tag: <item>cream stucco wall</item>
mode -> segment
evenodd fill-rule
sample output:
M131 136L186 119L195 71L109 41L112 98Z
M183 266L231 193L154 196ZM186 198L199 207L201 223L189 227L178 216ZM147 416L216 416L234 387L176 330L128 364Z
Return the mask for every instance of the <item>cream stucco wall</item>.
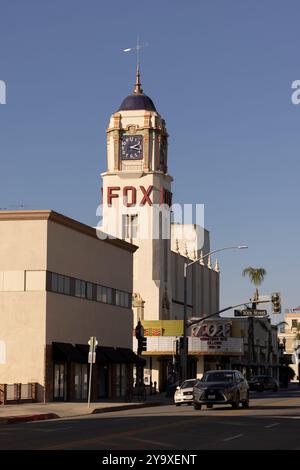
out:
M38 400L43 399L43 390L45 375L45 347L53 341L76 343L86 343L91 335L96 335L101 345L131 348L133 321L132 309L110 305L46 291L46 270L92 282L132 293L133 248L121 244L102 241L97 238L93 229L59 215L53 215L48 211L34 212L0 213L0 378L1 384L38 382Z
M132 253L116 246L85 234L63 225L57 223L50 220L48 226L47 270L89 281L97 283L132 293L132 274L133 264Z
M1 216L0 247L0 271L37 270L45 270L47 262L47 251L46 247L47 241L47 220L4 220ZM4 218L6 213L1 213Z
M65 226L50 221L48 227L48 270L87 281L126 291L132 292L133 278L132 280L133 258L132 253L95 238L91 237ZM99 343L104 346L117 346L131 348L133 324L133 315L130 309L63 295L47 292L47 319L46 338L47 344L56 341L86 344L90 336L97 336Z
M206 316L215 313L219 310L219 273L198 262L189 268L187 274L187 284L188 288L187 292L188 316ZM184 261L190 262L191 261L178 253L172 252L172 271L171 273L173 286L172 290L173 294L173 304L172 308L173 314L173 318L183 319L183 305L184 295L183 291L184 281L183 277Z
M47 315L46 338L47 345L53 342L64 342L82 344L86 344L91 336L96 336L100 346L107 346L132 348L133 317L131 309L124 308L87 300L83 299L79 299L61 294L47 292Z
M46 292L24 292L20 293L2 292L0 295L0 315L1 319L0 340L4 341L6 350L6 360L4 364L0 364L0 383L23 383L36 382L42 387L44 383L44 362L46 302Z

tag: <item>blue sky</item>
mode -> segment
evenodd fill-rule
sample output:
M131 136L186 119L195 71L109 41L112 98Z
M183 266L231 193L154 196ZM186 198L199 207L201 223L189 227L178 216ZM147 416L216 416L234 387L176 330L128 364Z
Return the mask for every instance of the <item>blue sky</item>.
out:
M219 256L222 271L221 284L221 304L225 306L250 298L253 289L240 273L248 265L265 267L269 272L262 288L264 294L280 290L285 307L299 305L299 193L300 106L291 104L291 82L300 78L299 55L300 38L299 27L300 3L296 1L263 0L259 1L222 0L154 1L117 0L112 3L102 1L54 0L50 2L35 0L0 0L0 80L5 80L7 87L7 104L0 107L0 208L22 204L35 208L51 208L87 223L94 224L100 189L100 172L105 169L105 131L109 117L133 87L135 56L122 53L122 49L134 44L138 35L150 44L142 54L142 81L145 92L150 95L159 111L166 120L170 136L169 169L175 180L173 189L176 202L205 204L206 227L211 231L211 246L215 248L242 243L250 246L249 250L240 252L225 252Z

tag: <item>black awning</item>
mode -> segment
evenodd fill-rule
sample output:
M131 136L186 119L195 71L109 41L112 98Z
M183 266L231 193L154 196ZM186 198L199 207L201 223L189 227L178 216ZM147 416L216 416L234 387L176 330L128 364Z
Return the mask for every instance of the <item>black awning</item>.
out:
M53 356L54 361L61 362L88 363L89 346L86 344L77 344L53 342L52 344ZM132 363L139 364L144 363L144 360L139 358L132 350L125 348L118 348L102 346L97 346L96 351L96 362L100 364L117 364Z
M131 349L125 348L117 348L120 353L124 356L126 364L127 363L136 364L140 365L145 363L146 362L145 359L142 358L135 354Z
M54 361L63 362L69 362L82 363L86 362L84 357L81 353L73 344L69 343L52 342L52 352Z
M118 363L126 363L126 361L123 355L119 352L117 348L109 347L101 347L101 352L108 358L108 362L117 364Z

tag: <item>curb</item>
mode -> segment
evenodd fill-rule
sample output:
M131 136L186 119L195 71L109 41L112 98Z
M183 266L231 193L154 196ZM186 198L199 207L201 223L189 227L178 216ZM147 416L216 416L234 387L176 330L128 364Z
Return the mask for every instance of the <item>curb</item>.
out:
M161 402L144 402L146 403L136 404L132 404L120 406L115 406L103 408L97 408L93 410L91 414L105 413L110 412L126 410L138 409L159 406L168 405L171 403Z
M47 420L60 418L57 414L53 413L43 413L41 414L30 415L12 416L14 417L1 418L0 422L0 426L2 424L15 424L27 422L36 421Z
M132 404L116 406L112 406L104 408L95 408L92 412L77 415L65 416L60 416L55 413L42 413L30 415L25 415L5 417L0 417L0 427L4 425L38 421L56 419L63 419L80 417L84 416L88 416L92 414L96 414L114 412L125 410L129 410L145 408L159 406L168 405L172 403L161 401L159 402L146 402L138 404Z

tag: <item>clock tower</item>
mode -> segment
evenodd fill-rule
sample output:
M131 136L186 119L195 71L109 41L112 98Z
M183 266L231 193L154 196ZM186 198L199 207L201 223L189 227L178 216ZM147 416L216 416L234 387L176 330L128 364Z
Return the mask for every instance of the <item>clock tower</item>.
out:
M117 238L121 238L138 246L134 256L134 307L135 319L155 320L172 319L172 287L171 282L170 209L172 202L171 184L173 179L168 173L168 135L165 122L158 112L153 102L143 91L141 85L139 68L137 68L135 85L132 93L123 100L118 110L111 116L107 131L107 170L101 175L103 179L103 231Z

